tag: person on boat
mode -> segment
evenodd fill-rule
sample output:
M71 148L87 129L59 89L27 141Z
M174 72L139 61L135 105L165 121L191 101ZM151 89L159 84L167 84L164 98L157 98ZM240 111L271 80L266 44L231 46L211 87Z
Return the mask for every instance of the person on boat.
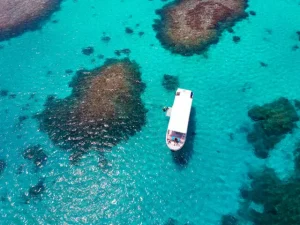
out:
M163 107L163 112L166 112L169 108L170 107Z
M179 142L178 138L175 138L174 140L175 144L178 144Z

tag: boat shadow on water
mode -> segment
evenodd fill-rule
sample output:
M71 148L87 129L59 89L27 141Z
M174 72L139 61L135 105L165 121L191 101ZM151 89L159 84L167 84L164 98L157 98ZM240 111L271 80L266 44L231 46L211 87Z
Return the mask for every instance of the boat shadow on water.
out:
M192 107L191 110L189 124L188 128L187 137L185 144L181 150L177 151L171 151L172 157L173 157L173 161L179 166L183 168L186 167L193 154L194 150L194 141L196 133L196 111L195 107Z

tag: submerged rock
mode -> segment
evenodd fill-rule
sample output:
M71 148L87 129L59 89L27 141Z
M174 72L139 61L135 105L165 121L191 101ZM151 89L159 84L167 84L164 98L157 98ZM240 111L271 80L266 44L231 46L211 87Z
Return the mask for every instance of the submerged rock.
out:
M62 99L49 98L45 105L45 109L40 114L36 116L40 124L40 129L48 134L51 140L57 145L62 148L73 152L72 160L76 160L81 153L87 151L91 148L98 149L109 148L126 139L133 135L140 130L145 123L146 115L146 110L141 100L140 95L144 91L145 85L141 80L141 76L138 65L128 59L120 60L107 60L103 66L90 71L84 70L78 72L70 84L73 89L70 96Z
M23 153L23 157L26 159L33 160L35 165L38 167L42 167L46 162L47 160L47 156L44 152L41 146L39 145L34 145L36 146L31 146L25 149Z
M161 16L161 20L155 20L154 28L157 32L157 37L161 42L164 47L175 53L186 55L198 54L205 50L209 45L218 41L219 36L224 29L230 27L238 20L247 16L245 10L247 6L247 0L229 0L225 1L215 0L206 1L196 0L178 0L166 5L162 10L158 10L157 13Z
M254 146L255 153L258 157L263 158L268 157L269 151L279 142L284 138L286 133L292 132L293 128L296 127L296 122L299 118L295 109L288 99L284 98L279 98L279 99L271 103L260 106L255 106L249 110L248 115L254 122L254 127L252 131L248 134L247 138L250 143Z
M53 12L59 8L59 4L62 0L0 0L0 41L3 40L20 35L22 33L27 30L32 30L40 27L41 20L48 18Z
M247 201L262 205L263 207L262 211L257 211L252 208L248 209L248 214L247 218L251 220L254 225L269 225L273 224L280 225L299 225L300 217L300 210L299 206L300 198L300 180L292 178L286 181L282 181L278 178L273 170L268 168L263 171L257 174L252 175L253 177L249 191L249 195Z
M166 74L164 74L162 81L162 85L166 90L171 91L175 91L179 86L179 81L178 76L174 76Z

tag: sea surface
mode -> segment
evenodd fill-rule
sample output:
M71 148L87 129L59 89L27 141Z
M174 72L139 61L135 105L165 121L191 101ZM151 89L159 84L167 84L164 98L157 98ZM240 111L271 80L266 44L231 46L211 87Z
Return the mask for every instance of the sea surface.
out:
M0 224L164 224L170 217L182 224L209 225L219 225L223 214L235 214L239 208L240 198L239 190L242 185L249 182L248 171L266 165L273 168L282 180L293 172L293 151L296 140L300 138L300 129L296 130L277 145L267 160L259 159L254 155L252 147L247 141L245 131L251 129L252 124L246 112L254 105L271 102L279 97L291 99L300 99L300 50L292 47L300 44L296 31L300 31L300 2L296 0L249 0L249 9L257 13L237 23L233 28L235 33L223 32L219 42L211 46L206 54L187 57L172 54L161 46L152 27L154 19L159 19L155 12L169 2L164 1L118 0L101 1L97 0L64 0L61 5L61 9L53 14L40 30L33 31L0 43L0 89L9 91L8 96L0 98L0 159L5 160L7 165L0 177ZM127 141L119 144L104 155L109 164L102 169L98 164L99 153L92 151L85 155L78 165L70 165L68 153L53 145L46 133L40 132L38 122L32 117L43 110L48 95L55 95L62 99L72 93L68 85L79 68L92 69L103 64L105 60L96 56L102 54L105 58L116 58L114 50L130 48L130 59L135 60L141 67L142 79L147 85L142 99L148 111L146 126ZM189 140L182 155L173 155L165 145L165 136L168 120L162 111L162 106L172 106L175 93L166 91L162 85L163 74L179 76L180 87L194 90L193 113L191 119ZM22 153L27 146L40 144L48 156L48 161L42 169L36 169L33 163L23 158ZM25 196L31 186L36 185L41 178L45 179L46 190L39 198L33 199L26 205ZM94 46L95 52L89 56L82 54L82 47ZM108 42L102 41L103 32L112 39ZM242 39L236 44L232 39L234 34ZM127 26L135 31L131 35L125 32ZM19 121L19 116L28 116L24 121ZM75 73L67 74L66 69L71 69ZM143 37L138 36L138 32L144 32ZM261 67L261 62L268 65Z

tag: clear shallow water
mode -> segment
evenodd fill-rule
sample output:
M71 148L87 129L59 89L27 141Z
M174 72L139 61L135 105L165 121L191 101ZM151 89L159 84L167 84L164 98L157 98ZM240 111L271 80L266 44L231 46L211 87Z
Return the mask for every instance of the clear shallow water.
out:
M1 223L9 224L71 224L76 223L99 224L162 224L170 217L182 222L202 225L219 224L222 215L235 212L239 207L239 187L248 180L246 172L261 165L267 165L275 169L282 179L287 177L293 169L293 159L292 152L295 141L299 136L299 130L287 136L273 151L267 160L260 160L255 157L240 127L250 127L251 123L247 115L248 109L255 104L263 104L282 96L292 99L299 98L300 50L292 51L292 46L299 44L296 33L300 25L300 7L296 0L265 1L249 0L249 10L253 10L258 14L236 24L234 33L242 39L237 45L232 40L233 34L224 32L219 43L210 47L206 57L200 56L185 57L173 55L161 47L152 29L153 19L157 18L154 12L166 3L159 1L121 1L113 0L103 3L99 1L68 1L63 2L61 10L52 16L52 20L59 20L56 24L49 22L39 31L25 33L21 36L1 43L4 47L0 52L0 75L1 89L8 89L10 94L16 94L16 98L0 97L0 156L7 161L7 167L1 177L0 195L4 197L0 211ZM37 122L31 116L43 110L43 105L48 95L55 94L61 98L68 96L71 90L68 85L73 76L65 73L66 69L76 70L82 67L90 69L103 64L104 60L98 59L97 54L103 54L106 58L115 57L114 51L123 48L131 49L130 58L140 63L143 81L148 85L142 98L148 111L146 126L126 143L121 143L105 155L109 163L108 168L98 168L98 156L95 152L85 155L79 166L70 166L67 153L54 146L45 134L39 132ZM172 105L174 94L164 90L161 84L163 74L179 75L180 87L194 90L195 96L193 104L195 112L192 127L196 133L187 147L188 155L186 164L179 164L165 145L165 133L168 121L161 110L162 106ZM48 161L45 167L36 172L33 163L22 158L22 151L30 144L41 144L48 156ZM46 190L41 200L35 200L26 205L21 195L45 176ZM93 45L95 52L92 56L82 55L81 48ZM108 44L101 41L103 31L112 38ZM19 127L18 119L22 114L30 117ZM134 34L125 34L126 26L134 28ZM21 164L25 165L23 174L16 173ZM260 61L267 63L267 67L260 67ZM138 31L146 32L143 37L139 37ZM34 99L29 99L34 92ZM229 137L232 132L233 140Z

